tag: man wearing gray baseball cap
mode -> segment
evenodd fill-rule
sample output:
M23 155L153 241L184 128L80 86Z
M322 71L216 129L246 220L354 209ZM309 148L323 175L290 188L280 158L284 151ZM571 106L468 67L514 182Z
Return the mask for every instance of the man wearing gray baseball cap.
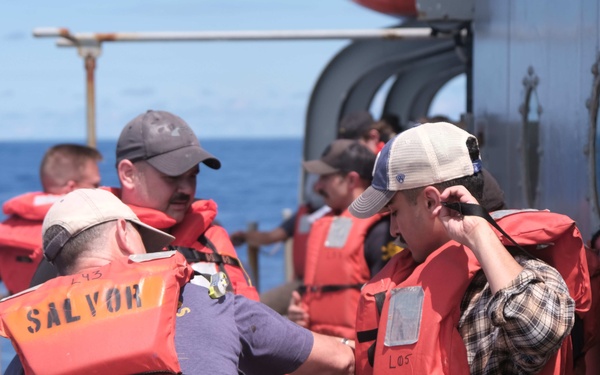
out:
M392 368L417 374L562 374L570 355L570 333L574 323L575 307L585 310L589 293L589 281L581 270L586 269L583 242L574 222L566 216L544 211L499 211L493 213L497 223L478 203L483 191L482 163L477 138L452 124L440 122L422 124L405 131L388 142L379 154L374 167L372 184L350 206L349 210L355 217L368 218L382 211L390 212L390 233L409 248L394 256L382 271L362 288L357 317L356 375L388 373ZM510 242L506 234L500 235L502 226L516 242ZM548 265L559 253L562 261Z
M122 130L116 147L117 173L122 187L109 189L135 212L142 222L169 233L175 237L171 247L183 253L196 271L206 275L212 275L220 271L225 272L229 278L231 291L254 300L259 300L258 294L240 260L226 230L214 222L217 212L217 204L212 200L197 200L195 196L197 180L201 165L214 169L219 169L221 165L220 161L202 147L192 129L182 118L166 111L149 110L131 120ZM35 285L48 279L48 263L43 263L31 285ZM194 282L208 287L208 278L196 278Z
M10 338L18 354L7 370L7 374L72 374L145 374L149 373L188 374L353 374L354 355L351 349L334 338L311 333L277 314L263 304L231 293L219 296L210 294L206 288L188 283L194 272L181 254L175 251L145 253L161 249L174 238L141 222L131 209L110 192L100 189L80 189L66 195L51 207L43 222L43 240L45 257L54 263L61 275L41 285L0 301L0 335Z
M121 186L120 196L124 203L129 204L143 221L175 236L175 240L172 245L185 255L197 272L211 275L223 270L231 281L231 291L258 301L258 294L238 257L225 229L212 222L217 214L217 204L211 200L195 200L197 178L201 164L213 169L219 169L221 165L220 161L202 147L190 126L181 118L169 112L149 110L130 121L122 131L117 144L117 170ZM207 278L197 278L197 282L207 285Z
M376 215L368 219L356 219L348 211L348 207L370 184L372 171L376 157L366 146L355 140L339 139L330 143L323 152L320 158L303 162L304 170L320 176L314 187L332 210L312 223L307 241L304 270L303 284L298 291L293 292L288 311L288 318L293 321L316 332L336 336L351 343L355 338L356 309L362 285L383 268L390 257L402 249L393 244L393 238L388 234L389 218L384 215Z

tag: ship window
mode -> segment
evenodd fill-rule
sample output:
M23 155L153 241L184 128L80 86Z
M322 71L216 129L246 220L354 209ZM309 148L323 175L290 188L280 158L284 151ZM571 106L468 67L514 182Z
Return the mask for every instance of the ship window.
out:
M525 91L524 101L520 109L522 117L522 144L523 176L522 176L524 192L528 207L535 207L537 202L539 177L540 155L540 116L542 112L542 108L539 102L537 91L537 87L539 80L534 71L533 67L529 67L527 76L523 80Z

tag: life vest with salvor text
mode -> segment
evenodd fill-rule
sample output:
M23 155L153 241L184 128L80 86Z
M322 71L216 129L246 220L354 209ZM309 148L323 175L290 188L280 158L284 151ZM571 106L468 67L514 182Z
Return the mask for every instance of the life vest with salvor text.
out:
M42 284L0 301L0 334L10 339L20 359L26 374L110 374L181 373L174 342L176 317L181 289L192 277L193 271L183 256L175 251L135 255L99 267L90 268L73 275L57 277Z

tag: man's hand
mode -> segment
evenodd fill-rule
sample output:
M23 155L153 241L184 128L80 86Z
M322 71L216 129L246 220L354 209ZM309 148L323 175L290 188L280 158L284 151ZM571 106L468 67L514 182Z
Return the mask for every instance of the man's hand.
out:
M485 219L475 216L463 216L457 211L441 205L433 212L438 215L450 238L466 246L471 247L478 231L483 230L492 233L492 231ZM440 196L441 201L450 203L455 202L478 204L477 201L464 186L451 186L443 191Z
M293 291L291 300L288 309L288 313L287 315L290 320L307 329L310 319L307 309L306 305L303 303L300 295L297 291Z
M439 217L447 231L450 238L468 247L477 258L488 280L492 294L496 292L510 284L523 269L501 243L492 228L486 220L477 216L463 216L458 212L440 204L434 211ZM453 186L444 190L440 196L441 202L456 202L478 204L476 199L462 186Z
M330 336L323 335L313 332L314 341L312 350L306 361L292 374L296 375L312 375L316 374L323 375L351 375L355 373L355 357L353 348L349 345L344 345L339 338Z

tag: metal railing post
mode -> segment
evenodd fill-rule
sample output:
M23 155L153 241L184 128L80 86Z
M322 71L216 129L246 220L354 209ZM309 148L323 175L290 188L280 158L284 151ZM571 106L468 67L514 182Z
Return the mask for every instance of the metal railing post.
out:
M97 144L96 139L96 117L95 94L95 82L94 78L96 65L96 58L92 55L87 55L85 58L86 82L86 92L87 104L86 108L87 130L87 145L95 148Z
M255 286L258 291L260 284L259 282L260 278L259 271L259 260L260 246L254 246L248 245L247 247L248 257L248 261L249 267L251 271L251 277ZM247 232L256 231L258 228L258 222L251 222L248 225Z

